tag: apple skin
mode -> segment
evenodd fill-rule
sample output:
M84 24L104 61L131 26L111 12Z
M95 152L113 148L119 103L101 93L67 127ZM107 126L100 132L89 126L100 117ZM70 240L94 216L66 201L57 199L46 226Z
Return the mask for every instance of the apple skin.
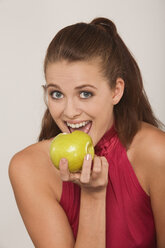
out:
M59 169L59 163L62 158L66 158L68 161L69 172L76 172L81 170L83 163L84 158L86 154L91 154L93 160L94 156L94 150L93 143L91 138L88 134L77 130L73 132L68 134L69 133L61 133L56 136L52 141L50 147L50 157L52 162L57 169Z

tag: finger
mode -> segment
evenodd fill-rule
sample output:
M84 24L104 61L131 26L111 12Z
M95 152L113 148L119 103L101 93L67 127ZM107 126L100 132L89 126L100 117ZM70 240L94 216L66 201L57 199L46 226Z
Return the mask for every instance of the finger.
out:
M61 179L64 181L69 181L70 175L70 173L68 167L68 163L67 159L63 158L60 160L59 166Z
M80 182L83 183L89 183L90 179L91 170L92 162L92 158L91 154L87 154L84 159L83 166L82 165L82 170L80 178Z
M102 171L105 176L107 179L108 181L108 174L109 168L109 164L106 158L105 157L101 157L102 165Z
M94 158L93 169L93 173L100 174L102 170L102 161L100 157L96 157Z
M103 169L104 169L108 170L109 166L109 164L106 158L105 157L101 157L101 160Z

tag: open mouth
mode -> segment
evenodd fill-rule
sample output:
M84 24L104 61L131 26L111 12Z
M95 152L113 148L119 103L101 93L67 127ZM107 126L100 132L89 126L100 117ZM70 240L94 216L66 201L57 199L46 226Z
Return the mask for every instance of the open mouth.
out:
M68 122L66 122L66 124L70 132L71 133L77 130L82 131L86 133L89 133L90 129L92 125L92 121L84 121L82 122L73 124Z

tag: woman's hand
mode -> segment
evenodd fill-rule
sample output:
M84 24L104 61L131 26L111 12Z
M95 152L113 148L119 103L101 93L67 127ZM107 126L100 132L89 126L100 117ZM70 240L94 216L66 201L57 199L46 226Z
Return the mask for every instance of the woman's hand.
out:
M60 164L59 166L60 170L61 179L64 181L71 181L78 184L81 188L88 192L101 192L105 190L108 182L108 168L109 166L107 161L105 157L100 157L95 155L94 159L92 164L92 158L90 154L87 154L84 159L84 160L81 172L70 173L68 167L68 162L66 158L61 159Z

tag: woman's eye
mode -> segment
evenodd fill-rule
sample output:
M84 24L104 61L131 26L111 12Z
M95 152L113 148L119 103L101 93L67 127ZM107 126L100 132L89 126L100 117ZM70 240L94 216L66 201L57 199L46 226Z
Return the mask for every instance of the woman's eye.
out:
M63 94L61 92L57 91L52 91L54 92L50 92L51 97L54 99L59 99L63 98Z
M84 91L80 93L80 97L83 98L90 98L93 94L92 93L87 91Z

